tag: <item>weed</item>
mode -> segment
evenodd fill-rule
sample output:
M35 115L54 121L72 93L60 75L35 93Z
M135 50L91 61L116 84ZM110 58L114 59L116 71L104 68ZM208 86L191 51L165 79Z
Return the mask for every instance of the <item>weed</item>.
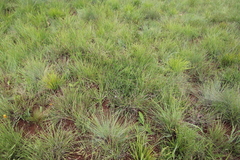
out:
M151 132L151 128L149 124L150 123L145 122L145 117L142 112L139 111L138 114L139 118L138 119L139 122L142 126L144 131L145 131L149 134L153 134L152 130Z
M29 110L31 109L27 109L23 114L21 117L22 119L27 121L32 122L39 124L40 124L45 120L48 115L49 110L46 110L44 111L42 106L38 107L40 108L32 109L32 111Z
M99 12L98 14L96 9L90 9L90 8L86 10L85 11L83 14L83 19L87 21L97 21L98 20L100 15L99 16Z

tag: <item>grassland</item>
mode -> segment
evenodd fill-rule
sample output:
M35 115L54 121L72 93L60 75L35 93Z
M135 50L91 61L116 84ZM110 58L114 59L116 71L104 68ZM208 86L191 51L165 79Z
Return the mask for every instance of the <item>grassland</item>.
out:
M240 3L236 0L80 0L0 0L0 116L0 159L7 160L72 160L77 159L108 160L164 160L168 159L199 160L225 159L232 160L240 159L240 16Z

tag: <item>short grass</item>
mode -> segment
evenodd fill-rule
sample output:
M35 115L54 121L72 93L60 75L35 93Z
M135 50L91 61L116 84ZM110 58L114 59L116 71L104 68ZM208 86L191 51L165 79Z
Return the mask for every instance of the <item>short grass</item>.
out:
M0 0L0 113L2 117L0 121L0 159L59 160L66 159L123 160L202 159L224 159L235 160L240 158L240 29L240 3L236 0L181 0L55 0Z

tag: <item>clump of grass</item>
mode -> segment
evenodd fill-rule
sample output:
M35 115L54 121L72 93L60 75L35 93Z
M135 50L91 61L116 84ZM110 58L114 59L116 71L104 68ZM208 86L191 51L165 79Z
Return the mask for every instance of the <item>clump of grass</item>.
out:
M59 126L50 125L48 128L39 135L35 137L34 135L31 140L24 146L24 150L22 154L22 158L29 159L34 159L38 160L43 159L58 159L58 160L62 159L67 158L69 153L73 150L73 144L76 144L76 137L73 131L68 131L64 130Z
M43 77L42 80L42 81L46 88L50 89L54 91L58 90L64 82L64 81L57 73L53 71L48 71L50 72L46 72Z
M92 138L93 147L100 147L100 153L96 153L102 155L103 153L103 158L111 158L118 159L123 156L124 157L127 148L129 147L127 142L132 138L130 133L133 128L131 121L128 120L120 116L121 115L116 113L114 114L105 115L103 114L97 115L93 115L89 125L88 124L88 129L92 134Z
M232 152L233 156L239 155L240 153L240 130L239 130L235 127L233 127L229 136L228 137L228 141L226 142L230 144L230 148L229 146L225 149L228 150L231 152Z
M93 90L95 89L82 89L84 88L83 86L81 90L80 88L73 88L67 89L69 88L63 88L62 93L63 91L63 96L54 98L54 105L52 109L52 116L49 117L51 117L53 121L55 121L62 117L66 117L65 118L74 120L77 128L81 130L82 134L88 132L87 125L88 127L89 121L88 117L95 113L96 111L95 105L98 103L96 99L96 91Z
M239 71L237 67L233 67L231 68L226 68L221 74L221 80L222 80L224 85L229 85L231 87L238 86L240 83L240 76Z
M40 61L34 60L28 60L25 67L24 67L20 73L22 73L22 77L23 77L25 81L24 84L24 88L26 88L26 91L31 92L29 93L35 94L42 91L43 90L41 82L42 77L43 79L45 69L46 67L45 63L44 63L39 60Z
M234 39L232 35L227 34L226 31L218 28L211 28L207 33L207 34L201 42L202 47L205 51L205 52L208 56L210 58L216 61L217 61L218 57L220 57L225 54L230 52L237 53L235 44L237 43L232 39Z
M144 133L143 135L139 134L136 137L136 141L131 143L131 154L133 159L136 160L154 160L156 159L154 155L154 146L153 146L149 144L148 145L148 140L146 135Z
M65 13L59 9L57 8L50 8L48 12L49 17L53 18L57 18L60 17L61 18L65 16Z
M220 60L221 64L224 66L230 66L234 64L240 64L240 54L229 53L224 55L223 55Z
M12 126L9 120L10 119L1 119L0 122L0 142L1 140L0 147L0 155L1 159L19 159L21 155L21 150L24 144L22 138L21 132L16 132Z
M184 159L202 159L208 157L206 148L208 145L208 144L205 140L198 132L200 132L202 131L198 129L200 128L188 126L187 124L182 124L184 125L180 125L176 130L176 139L172 140L171 139L169 144L170 144L173 150L172 151L172 155L174 158L177 157L181 157Z
M175 73L181 73L187 70L188 69L190 69L190 62L182 59L183 58L178 57L180 58L170 58L167 63L167 68L168 66L169 70Z
M27 120L26 121L35 123L40 124L47 118L49 110L43 110L43 107L41 106L38 108L37 108L30 110L29 108L27 109L26 110L21 117L23 120Z
M239 96L239 88L230 88L226 86L224 87L222 87L220 82L218 81L213 81L208 84L204 85L203 90L203 92L204 100L211 106L222 116L223 120L234 125L239 125L240 119L240 112L239 103L240 105Z
M182 103L181 100L178 100L171 96L169 98L165 97L162 100L161 104L156 104L156 106L154 108L154 116L156 123L161 125L164 129L166 133L171 133L175 132L176 128L183 122L183 115L184 111L182 107Z
M229 129L230 125L225 123L225 124L219 121L218 121L214 123L213 124L211 127L210 126L207 133L207 137L212 145L212 151L214 152L218 152L219 157L225 157L227 154L227 157L231 158L235 156L237 154L239 154L240 141L239 130L236 130L236 127L230 128Z
M213 142L215 146L215 147L222 148L220 147L226 145L227 138L226 135L226 130L221 122L219 122L215 124L214 125L213 127L209 127L208 131L209 133L209 139L210 137Z
M88 22L89 21L97 21L98 20L100 16L98 10L99 9L93 8L89 9L91 8L84 10L83 14L82 15L83 19Z

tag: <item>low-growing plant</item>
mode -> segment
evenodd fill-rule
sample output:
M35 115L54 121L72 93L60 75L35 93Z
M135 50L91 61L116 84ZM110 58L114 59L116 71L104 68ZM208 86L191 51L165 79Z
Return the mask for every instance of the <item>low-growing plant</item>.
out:
M210 57L214 59L215 59L224 52L224 50L223 46L224 42L219 36L215 35L210 35L204 39L202 43L204 49L205 48L208 51L206 51L209 56Z
M80 90L80 88L63 88L63 96L59 97L55 97L54 101L54 105L52 108L52 116L49 117L54 121L58 120L60 118L64 117L68 119L74 120L77 128L81 130L83 134L84 133L87 132L87 126L90 120L87 118L96 112L96 108L95 108L97 103L94 99L96 95L96 91L89 89L84 89L83 86Z
M3 159L19 159L21 155L21 150L24 144L23 142L24 142L22 138L21 132L16 132L12 126L10 120L7 118L2 119L1 117L0 124L0 158Z
M49 71L51 72L46 72L42 79L43 84L47 87L46 88L50 89L54 91L58 90L58 88L59 90L64 81L63 80L57 73L53 72Z
M150 124L146 122L145 117L143 113L139 111L138 114L139 117L138 118L139 123L143 126L140 126L144 129L143 130L149 134L152 134L153 132L151 130Z
M26 109L26 110L22 116L19 116L24 120L25 120L29 122L33 122L39 124L40 124L46 119L48 115L49 109L46 110L45 111L41 105L39 108L32 108L30 111L30 108Z
M83 19L88 22L89 21L97 21L99 18L99 13L97 13L98 11L95 7L95 9L92 8L91 10L90 8L85 10L84 11L82 15Z
M209 82L209 84L204 85L203 90L203 95L206 102L207 103L211 106L222 116L222 120L232 124L234 125L238 125L240 121L240 112L239 103L240 105L239 96L239 88L230 88L227 86L221 86L221 84L219 81L215 81L213 82Z
M176 132L176 128L177 128L183 123L184 109L182 108L182 104L181 100L178 100L173 97L170 96L170 99L167 103L167 99L166 102L161 102L163 103L162 105L158 104L156 104L153 111L155 122L156 123L162 126L166 133L172 133Z
M221 55L220 62L223 66L230 66L234 64L240 64L240 54L230 53L223 55L222 57Z
M236 156L234 155L239 155L240 153L240 130L238 130L238 128L234 126L233 125L230 135L226 136L228 137L227 143L231 146L230 147L225 149L230 151L228 152L232 152L233 155Z
M48 11L48 16L52 18L61 18L65 16L65 15L64 11L59 10L61 9L55 8L50 8Z
M101 114L97 115L92 115L92 117L88 126L87 125L88 129L92 135L92 138L91 138L93 145L92 147L100 147L99 153L95 153L102 156L103 160L105 158L109 158L118 159L125 156L129 144L126 142L132 138L131 133L133 129L133 125L132 125L131 121L128 120L122 117L119 113L107 114L108 115L99 113Z
M234 67L230 68L226 68L221 74L221 79L224 85L229 85L230 87L239 86L240 84L240 73L239 75L238 67Z
M68 157L68 155L73 149L73 145L77 143L76 138L74 131L67 131L62 128L61 125L57 126L55 126L51 124L49 124L45 130L41 132L41 134L32 137L24 147L24 151L22 153L22 158L26 159L47 160L60 160Z
M170 139L169 144L168 144L170 147L172 152L171 153L171 157L175 159L175 158L188 159L203 159L208 157L208 150L206 149L208 145L207 141L205 141L204 137L203 137L198 133L202 131L197 127L188 126L187 124L183 124L179 126L178 127L175 132L176 133L175 138Z
M239 154L240 141L239 130L236 130L236 126L231 129L228 124L224 124L220 122L216 122L212 127L209 127L207 135L207 137L211 142L213 146L212 149L213 152L217 152L220 158L221 157L226 157L227 154L227 157L231 158L235 156L237 155L235 154Z
M154 146L151 145L147 142L149 141L147 135L145 134L139 134L139 132L136 136L136 141L131 143L131 148L130 146L131 150L130 151L133 159L136 160L154 160L157 158L154 155Z
M222 150L222 147L228 143L226 143L227 139L226 134L226 130L221 122L219 122L215 124L213 125L215 126L209 127L208 131L209 133L209 138L211 138L216 148L221 148Z
M190 69L190 62L182 59L183 58L178 57L180 58L170 58L167 63L167 66L170 70L171 71L175 73L180 73L186 71L188 69Z
M45 63L40 61L41 60L28 60L26 63L26 65L22 71L21 70L22 77L23 77L25 81L24 84L24 89L25 87L27 91L33 94L35 94L41 91L42 90L41 79L43 78L45 69L46 67Z

